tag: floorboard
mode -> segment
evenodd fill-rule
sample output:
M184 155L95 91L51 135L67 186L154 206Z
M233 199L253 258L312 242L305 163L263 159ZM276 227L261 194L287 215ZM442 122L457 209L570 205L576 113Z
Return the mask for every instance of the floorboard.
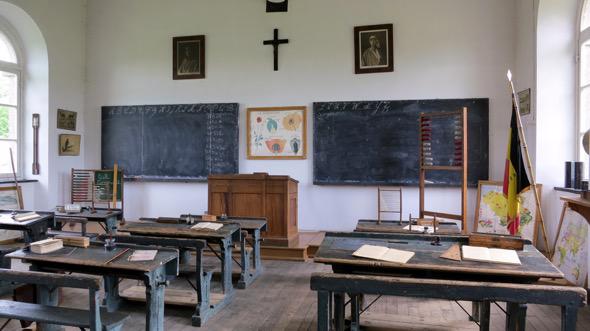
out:
M316 294L309 289L309 278L312 272L328 272L329 267L311 262L294 262L273 260L264 262L265 272L246 290L237 290L233 301L208 321L204 327L198 328L190 326L192 309L187 307L166 306L165 329L170 331L247 330L316 330ZM401 330L410 325L412 330L477 330L476 324L467 322L467 317L460 307L454 302L438 300L428 300L399 297L382 297L366 311L379 318L371 321L376 330L385 330L384 325L393 320L393 324L390 329ZM527 316L527 330L536 331L560 330L560 308L551 306L529 305ZM129 303L122 309L131 316L123 329L127 331L144 331L145 320L143 303ZM87 307L87 292L83 290L67 289L63 291L63 306L76 307ZM503 330L505 321L503 312L496 306L491 304L491 330ZM578 317L578 330L590 330L590 309L586 307L580 310ZM185 281L177 280L171 283L172 288L190 290L189 285ZM20 330L18 322L12 320L4 330ZM138 284L136 281L125 280L121 284L121 290ZM376 296L366 296L365 305L371 302ZM470 302L461 302L466 309L470 312ZM0 319L0 326L4 323L6 319ZM427 325L438 325L431 328ZM68 328L67 331L78 329Z

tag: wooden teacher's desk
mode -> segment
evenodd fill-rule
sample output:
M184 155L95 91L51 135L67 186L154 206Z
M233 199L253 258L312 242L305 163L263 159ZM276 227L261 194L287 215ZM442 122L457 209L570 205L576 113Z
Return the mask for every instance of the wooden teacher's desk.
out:
M25 221L15 221L12 217L12 211L4 210L0 210L0 229L20 231L24 233L24 241L27 243L33 242L47 238L47 231L49 227L53 227L54 223L54 214L50 212L36 212L40 217Z
M322 263L331 265L334 272L341 274L367 274L403 277L410 279L422 278L448 280L476 281L487 284L500 283L523 284L533 283L540 278L563 278L563 274L546 259L530 242L526 241L523 250L517 252L522 265L514 265L468 261L456 261L439 258L452 244L468 244L468 236L454 235L396 234L372 233L357 233L327 233L314 258L314 262ZM352 253L365 244L380 246L415 252L414 256L405 264L401 264L353 257ZM334 306L338 320L343 320L344 306L343 297L334 296ZM514 306L509 305L509 314L511 309L525 309L526 305ZM439 246L431 244L437 237L441 240ZM489 301L485 312L489 314ZM514 298L517 303L520 298ZM519 314L513 312L515 316ZM489 315L486 320L489 321Z
M5 257L13 259L19 259L32 264L31 269L35 271L68 271L80 273L99 275L104 276L105 292L105 298L104 303L108 311L112 312L118 309L122 302L119 296L119 278L127 278L141 280L145 283L147 300L146 307L146 323L145 330L154 331L164 331L164 291L166 284L166 276L178 276L178 250L159 247L156 257L151 261L134 262L127 260L135 249L150 250L155 248L148 246L140 246L119 244L112 250L106 250L102 243L93 243L88 248L66 247L52 253L36 254L29 251L19 250L9 254ZM56 305L58 301L58 292L48 287L39 287L38 304ZM50 327L42 330L56 330Z

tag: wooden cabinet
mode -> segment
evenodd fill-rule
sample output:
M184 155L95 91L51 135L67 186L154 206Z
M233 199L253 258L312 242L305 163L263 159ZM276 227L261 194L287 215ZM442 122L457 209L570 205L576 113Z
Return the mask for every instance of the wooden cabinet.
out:
M255 173L253 174L221 175L209 175L208 180L208 213L215 215L225 214L229 216L266 217L268 222L263 244L268 245L288 246L296 240L298 235L298 228L297 219L298 213L297 208L298 182L288 176L275 176L264 173Z

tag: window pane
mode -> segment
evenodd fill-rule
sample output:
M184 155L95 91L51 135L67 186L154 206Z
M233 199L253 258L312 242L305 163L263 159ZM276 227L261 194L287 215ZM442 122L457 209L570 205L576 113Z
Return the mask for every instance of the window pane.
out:
M586 87L581 89L580 102L580 131L583 133L590 129L590 87Z
M6 36L1 33L0 34L0 60L7 62L13 63L17 63L16 54L12 45L6 37Z
M2 71L0 71L0 104L17 105L18 95L17 96L18 85L17 76L16 74Z
M15 107L0 106L0 139L12 139L16 140L18 136L17 133L17 111Z
M6 140L0 140L0 174L5 174L12 173L12 168L10 159L10 155L9 148L13 149L12 150L15 168L18 169L18 159L17 155L18 155L17 145L16 141Z

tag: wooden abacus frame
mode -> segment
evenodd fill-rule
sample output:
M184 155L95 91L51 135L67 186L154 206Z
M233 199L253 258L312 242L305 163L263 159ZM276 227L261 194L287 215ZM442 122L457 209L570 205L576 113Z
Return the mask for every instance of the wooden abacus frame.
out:
M419 186L419 217L422 219L426 216L459 220L462 222L462 233L467 233L467 171L468 167L467 142L467 108L464 106L462 110L446 112L425 113L421 113L419 121L420 131L419 140L420 144L420 163ZM424 203L426 171L454 171L462 173L461 192L461 214L454 214L430 211L425 210ZM435 165L431 142L430 143L432 128L429 123L433 117L455 117L460 115L461 125L461 131L459 136L455 131L454 138L455 148L453 165L447 166ZM425 146L430 146L430 153L425 155ZM457 153L457 146L461 146L460 153ZM460 136L460 140L456 139Z

